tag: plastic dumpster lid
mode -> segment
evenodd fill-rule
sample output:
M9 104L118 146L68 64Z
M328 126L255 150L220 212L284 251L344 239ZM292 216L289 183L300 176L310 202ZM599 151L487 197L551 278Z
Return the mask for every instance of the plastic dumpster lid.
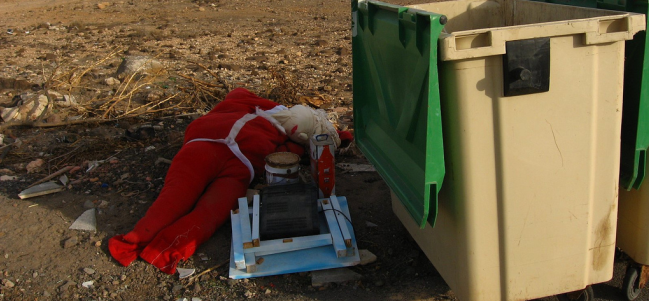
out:
M442 15L375 1L352 0L352 10L354 115L356 142L361 150L398 197L421 228L425 227L427 220L433 227L437 216L437 201L445 173L437 64L437 42L447 18Z

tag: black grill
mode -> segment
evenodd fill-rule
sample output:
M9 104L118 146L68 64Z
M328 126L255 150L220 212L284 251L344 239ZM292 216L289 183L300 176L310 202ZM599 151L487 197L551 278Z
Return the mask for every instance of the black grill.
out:
M320 233L317 209L317 189L312 185L298 183L296 184L271 186L263 188L261 192L260 213L260 239L265 240L314 235Z

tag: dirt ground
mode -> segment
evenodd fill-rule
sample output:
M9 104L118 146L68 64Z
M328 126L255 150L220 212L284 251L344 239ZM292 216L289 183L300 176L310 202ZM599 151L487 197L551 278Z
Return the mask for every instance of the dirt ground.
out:
M0 161L0 238L0 300L176 300L180 298L211 300L262 299L275 300L456 300L455 296L391 211L389 189L376 172L348 172L337 170L337 194L348 198L359 247L373 252L379 259L374 263L350 268L363 276L362 280L313 288L310 273L304 273L231 281L224 265L190 283L176 275L166 275L139 259L126 269L113 260L107 250L107 240L114 235L129 231L152 203L162 187L169 161L180 148L185 127L233 87L243 86L260 95L289 104L304 103L325 109L339 128L353 130L351 64L350 3L346 0L299 1L295 0L218 1L156 0L98 2L79 0L0 0L0 109L19 106L32 97L51 91L75 97L72 105L61 99L34 122L17 121L1 124ZM226 224L187 261L179 265L200 272L229 259L231 228ZM123 59L132 56L146 56L161 62L165 71L131 83L127 76L118 84L109 82ZM65 191L21 201L17 194L40 179L67 166L80 166L66 173L69 180ZM598 300L623 300L619 289L628 259L621 253L617 256L615 276L610 282L593 286ZM97 232L87 232L67 229L88 208L97 208ZM353 146L338 153L336 161L368 164ZM410 5L418 1L402 0L389 2ZM29 164L40 159L40 168ZM646 292L638 299L649 300ZM101 161L95 168L92 161Z

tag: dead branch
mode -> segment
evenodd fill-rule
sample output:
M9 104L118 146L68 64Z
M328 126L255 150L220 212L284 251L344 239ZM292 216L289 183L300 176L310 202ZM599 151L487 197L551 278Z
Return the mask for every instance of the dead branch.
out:
M74 168L74 166L67 166L50 175L28 186L27 188L29 188L44 182L54 178L55 177L60 175Z
M190 285L197 279L201 276L214 270L230 262L229 258L228 260L209 268L202 272L194 276L190 277L188 283L184 286L187 287Z

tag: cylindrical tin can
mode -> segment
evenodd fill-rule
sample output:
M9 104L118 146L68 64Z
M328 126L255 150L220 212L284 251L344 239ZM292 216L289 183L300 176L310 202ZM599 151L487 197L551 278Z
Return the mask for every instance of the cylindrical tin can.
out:
M265 167L266 184L270 185L280 185L297 183L299 180L299 156L293 153L287 152L278 152L268 155L265 159L266 164Z

